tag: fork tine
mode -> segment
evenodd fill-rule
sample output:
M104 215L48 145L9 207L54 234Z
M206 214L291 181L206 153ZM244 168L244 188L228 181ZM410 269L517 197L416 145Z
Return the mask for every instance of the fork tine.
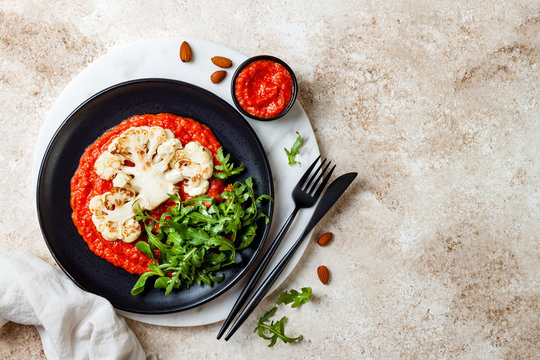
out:
M305 172L300 179L297 184L298 187L303 187L303 185L317 163L320 158L320 154L315 160L309 167Z
M336 167L336 165L334 165L326 176L323 180L321 184L313 196L317 198L319 197L330 178Z
M319 172L319 171L326 162L327 159L326 158L322 160L320 164L314 172L313 171L310 178L307 182L307 183L302 186L302 190L305 191L311 186L313 181L316 177L316 176Z
M298 182L298 184L303 184L311 172L311 171L315 166L320 158L320 154L315 160L309 167Z
M317 186L317 185L320 180L324 175L327 170L331 164L332 162L330 161L322 170L321 172L310 187L309 188L307 187L305 188L306 192L306 193L310 194ZM316 176L312 177L315 178L315 177Z

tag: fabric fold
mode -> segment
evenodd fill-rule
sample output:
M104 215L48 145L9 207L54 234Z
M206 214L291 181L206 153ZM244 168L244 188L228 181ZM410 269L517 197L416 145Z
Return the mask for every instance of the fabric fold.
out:
M154 353L148 353L143 349L132 330L127 326L125 319L117 315L113 307L106 299L82 290L65 275L51 265L32 254L23 252L0 253L0 282L3 288L0 294L0 327L9 321L36 327L42 340L44 352L48 359L102 359L151 360L156 359Z

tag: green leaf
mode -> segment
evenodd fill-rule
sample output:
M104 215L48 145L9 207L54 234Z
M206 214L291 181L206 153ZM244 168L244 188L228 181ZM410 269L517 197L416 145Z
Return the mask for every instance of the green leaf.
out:
M297 130L296 134L298 135L290 150L286 149L288 148L283 148L287 156L288 160L288 165L291 166L298 163L299 165L300 163L295 160L295 159L299 152L300 147L303 145L303 140Z
M160 277L157 279L156 280L154 284L154 288L166 288L168 283L170 280L170 278L166 276L162 276L164 277Z
M251 223L240 237L241 241L240 243L237 247L238 250L245 248L250 245L254 238L256 234L257 227L258 227L256 223Z
M170 278L166 287L165 294L166 295L170 294L170 293L174 288L178 288L180 286L179 277L179 273L177 272L172 276L174 277Z
M224 155L222 146L220 147L217 152L216 156L218 160L221 165L216 165L214 169L218 170L214 172L213 176L218 179L226 179L230 177L238 174L242 172L245 168L242 162L239 167L235 167L234 163L229 163L230 154Z
M148 266L149 270L154 274L156 274L160 276L164 276L164 274L162 270L154 263L150 263Z
M265 322L269 320L275 313L277 311L277 307L274 307L266 313L260 318L259 322Z
M302 304L304 304L310 301L312 290L310 287L305 287L301 289L301 293L294 289L292 289L288 292L286 291L280 294L275 304L288 304L292 303L291 308L295 308Z
M134 286L131 291L131 295L137 295L143 292L144 290L145 284L148 278L154 274L150 272L148 272L143 274L142 274Z
M302 335L295 337L291 337L286 335L284 331L284 326L287 319L284 315L278 322L271 321L269 324L268 322L272 316L276 313L277 307L273 307L273 308L263 315L259 320L254 332L257 332L259 336L265 339L270 341L268 347L273 347L276 343L279 338L285 343L292 343L297 341L301 339Z
M155 248L159 249L161 253L161 251L166 251L165 246L161 241L163 237L162 234L154 234L152 231L154 224L149 224L151 225L145 225L146 235L147 233L148 242L152 251Z
M146 256L151 259L155 261L154 256L151 250L149 244L143 241L140 241L136 243L136 248Z

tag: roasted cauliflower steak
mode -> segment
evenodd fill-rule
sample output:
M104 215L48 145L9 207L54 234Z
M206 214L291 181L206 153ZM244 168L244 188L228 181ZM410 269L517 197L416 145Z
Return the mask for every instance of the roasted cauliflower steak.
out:
M213 173L213 154L197 142L190 142L184 147L171 130L155 126L141 126L129 128L112 141L106 150L99 156L94 165L95 172L105 180L112 180L113 191L91 198L90 205L93 221L96 227L106 240L122 240L128 242L134 241L140 234L140 226L134 219L135 213L133 208L134 204L144 210L153 210L169 198L169 194L177 193L177 183L185 180L184 192L193 197L208 192L210 178ZM120 211L117 204L113 210L109 209L111 201L120 203ZM136 227L134 223L138 225L138 234L134 236Z

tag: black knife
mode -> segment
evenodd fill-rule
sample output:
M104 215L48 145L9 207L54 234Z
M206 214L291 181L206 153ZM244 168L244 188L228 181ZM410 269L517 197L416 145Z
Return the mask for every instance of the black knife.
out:
M328 187L318 203L314 212L310 220L302 234L286 254L272 270L267 277L253 295L242 312L236 320L225 337L225 341L229 339L248 317L263 298L280 275L303 241L307 236L341 196L357 176L357 173L353 172L342 175L333 181Z

